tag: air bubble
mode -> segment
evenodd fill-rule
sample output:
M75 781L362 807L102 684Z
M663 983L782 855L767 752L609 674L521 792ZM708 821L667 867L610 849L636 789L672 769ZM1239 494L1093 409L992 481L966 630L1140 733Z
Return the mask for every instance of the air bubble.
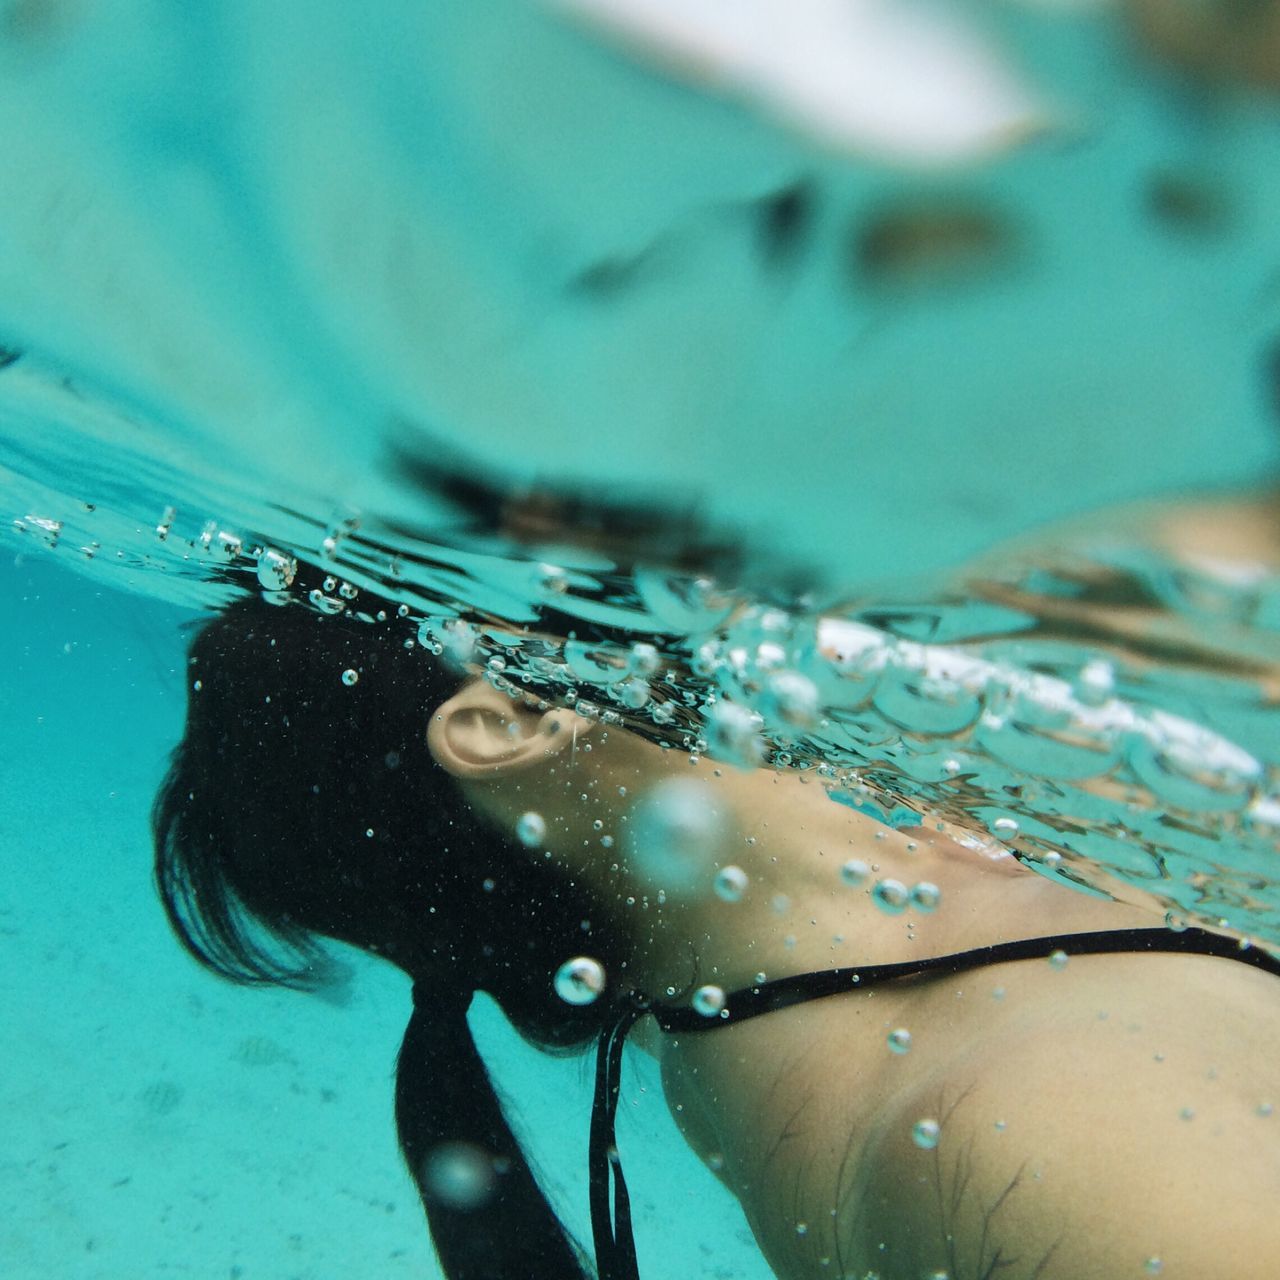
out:
M716 757L743 769L751 769L760 765L764 756L764 746L758 731L758 716L740 704L721 701L716 704L707 719L708 750Z
M288 556L272 547L268 547L257 559L257 579L267 591L282 591L291 586L298 572L298 562L292 556Z
M714 1017L719 1015L725 1006L726 995L721 987L711 984L699 987L694 993L691 1002L694 1010L699 1014L705 1017Z
M348 687L351 687L357 684L359 679L359 674L357 670L353 668L348 668L342 672L342 683Z
M1048 955L1048 962L1051 967L1059 971L1065 968L1069 960L1068 954L1064 950L1056 949Z
M453 1210L466 1211L475 1210L488 1202L494 1192L496 1181L494 1161L479 1148L469 1143L450 1142L438 1144L427 1156L422 1171L423 1186L428 1198L439 1202Z
M924 881L914 885L910 892L910 900L912 905L922 912L932 912L937 908L941 900L941 890L937 885L931 882Z
M1163 1270L1163 1262L1159 1257L1154 1255L1147 1258L1144 1264L1144 1269L1147 1274L1155 1276L1161 1274Z
M646 705L650 698L651 692L649 684L641 679L633 678L625 681L618 687L617 694L620 701L630 709L637 710Z
M738 902L745 894L749 885L748 875L737 865L728 865L721 869L715 877L714 888L717 897L726 902Z
M595 1001L604 990L606 983L605 970L598 960L585 956L577 956L563 963L555 973L554 986L557 995L566 1003L577 1006L587 1005Z
M840 874L842 881L847 885L854 887L862 885L871 875L871 867L863 860L854 858L846 861L841 867Z
M663 885L668 891L705 886L711 876L722 833L722 824L706 785L690 779L671 778L658 783L636 802L629 816L624 839L634 867L642 874Z
M935 1119L919 1119L913 1127L912 1134L913 1143L922 1150L932 1150L937 1147L940 1137L940 1125Z
M900 1055L906 1054L910 1050L912 1043L912 1037L909 1029L898 1027L889 1032L885 1042L893 1053Z
M1016 819L1009 817L1002 817L995 820L992 825L993 831L1001 837L1007 839L1015 837L1019 831L1019 824Z
M537 848L541 846L546 837L546 822L538 812L529 811L521 815L517 821L515 830L517 837L524 846L530 848Z
M794 728L807 729L813 727L821 709L820 697L816 686L812 680L798 672L788 670L775 673L768 682L768 704L781 720Z
M909 890L905 884L898 880L890 878L886 878L877 882L872 891L872 898L878 908L887 914L897 915L904 911L910 898Z
M654 645L642 642L634 645L630 651L628 662L631 672L638 676L648 676L653 674L658 670L660 663L660 655L658 650Z

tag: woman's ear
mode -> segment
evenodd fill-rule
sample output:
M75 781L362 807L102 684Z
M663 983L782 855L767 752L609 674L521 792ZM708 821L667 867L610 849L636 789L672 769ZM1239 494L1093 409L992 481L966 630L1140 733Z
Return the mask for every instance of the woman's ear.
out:
M435 761L454 777L470 779L497 778L549 762L564 751L571 750L581 738L595 727L595 723L565 708L540 712L527 706L522 699L511 699L480 678L470 681L430 715L427 735L428 747Z

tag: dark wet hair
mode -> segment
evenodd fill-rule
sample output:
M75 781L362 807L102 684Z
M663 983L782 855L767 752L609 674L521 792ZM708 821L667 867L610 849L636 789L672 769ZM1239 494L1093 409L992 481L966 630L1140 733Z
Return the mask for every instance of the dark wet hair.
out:
M340 940L391 960L414 980L414 1008L397 1063L396 1117L401 1147L423 1199L434 1243L450 1280L560 1280L590 1274L542 1193L508 1124L465 1020L475 990L489 992L526 1040L552 1051L582 1047L607 1026L625 993L611 988L591 1006L569 1006L555 995L552 976L563 961L582 952L598 958L612 976L622 968L584 890L471 811L451 778L432 760L426 745L427 714L453 694L462 680L392 625L371 625L254 597L241 599L202 626L189 649L187 726L153 810L157 884L166 912L182 944L206 967L233 981L311 987L323 982L327 957L320 938ZM428 1176L431 1157L455 1143L483 1152L494 1173L492 1192L474 1207L460 1207Z

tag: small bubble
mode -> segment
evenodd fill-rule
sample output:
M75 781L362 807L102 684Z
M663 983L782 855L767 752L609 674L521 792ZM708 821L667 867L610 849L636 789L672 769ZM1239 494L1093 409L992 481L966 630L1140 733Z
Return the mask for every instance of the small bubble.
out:
M940 1137L940 1127L937 1121L933 1119L921 1119L916 1122L912 1131L912 1140L917 1147L924 1150L931 1150L937 1147Z
M1061 970L1065 968L1069 959L1068 955L1064 950L1056 949L1049 954L1047 959L1050 966L1056 970Z
M720 869L714 879L714 891L721 900L728 902L738 902L745 894L749 884L748 875L737 865L729 865Z
M1258 1116L1263 1118L1270 1117L1274 1111L1274 1104L1268 1101L1260 1104L1257 1108L1257 1112Z
M878 908L885 913L895 915L900 914L906 909L910 896L907 886L899 880L888 878L876 882L872 892L872 898Z
M578 956L563 963L556 972L554 979L554 988L558 996L568 1004L579 1006L593 1003L603 991L606 983L605 971L600 962L590 957Z
M592 829L598 832L603 830L604 823L600 818L592 821Z
M912 905L922 912L932 912L937 908L941 900L941 890L935 883L923 881L914 885L910 892L910 900Z
M341 677L343 684L349 687L356 685L359 679L359 673L354 668L349 668L344 670Z
M910 1050L912 1043L912 1036L908 1029L900 1027L889 1031L886 1041L889 1048L893 1053L900 1055L905 1054Z
M642 642L634 645L630 651L629 662L630 669L635 675L642 676L651 675L657 671L660 664L660 653L654 645Z
M614 839L612 835L606 835L602 836L600 842L601 846L607 849L613 847Z
M763 985L767 980L767 974L763 971L758 971L754 977L754 983L757 985Z
M775 914L784 915L790 909L791 901L787 894L779 893L772 896L770 904Z
M692 1007L699 1014L705 1017L716 1017L724 1010L726 995L721 987L711 984L699 987L694 993L692 999Z
M293 584L297 570L297 563L295 559L273 548L267 548L262 552L257 561L256 572L259 582L264 589L274 591L284 590Z
M493 1194L496 1181L494 1161L479 1148L469 1143L449 1142L435 1146L424 1161L422 1180L428 1198L442 1203L451 1209L465 1211L477 1209L486 1203Z
M959 761L954 758L948 758L943 765L944 772L953 776L959 773L961 766Z
M1010 817L1000 817L993 822L992 828L995 833L1004 838L1011 838L1017 835L1020 828L1017 820Z
M496 881L490 877L486 877L482 883L482 887L485 892L492 892L496 886Z
M528 848L536 848L541 846L545 838L546 832L546 824L541 815L532 810L521 815L516 824L516 834L521 843Z
M821 706L819 694L816 685L807 677L795 671L778 671L768 681L768 704L784 722L795 728L808 729L816 722Z
M803 1236L807 1234L808 1230L808 1224L802 1221L795 1224L795 1231L798 1236Z
M1144 1264L1144 1270L1149 1275L1160 1275L1163 1269L1163 1264L1161 1259L1154 1255L1147 1258Z
M871 868L866 862L856 858L847 860L842 866L840 873L842 881L849 886L856 887L864 883L871 874Z
M505 671L507 666L506 659L499 655L494 655L488 659L486 665L488 670L495 673L500 673Z
M619 700L630 709L637 710L645 706L649 701L651 694L650 686L645 680L634 678L623 682L618 691Z
M1189 1106L1185 1106L1180 1109L1179 1114L1180 1118L1185 1121L1189 1121L1193 1119L1195 1115L1195 1109Z
M1061 854L1055 851L1050 851L1043 856L1040 860L1042 865L1049 870L1054 872L1061 864L1063 859Z
M1188 928L1188 924L1185 918L1173 910L1170 910L1165 913L1165 923L1167 928L1174 932L1184 932Z

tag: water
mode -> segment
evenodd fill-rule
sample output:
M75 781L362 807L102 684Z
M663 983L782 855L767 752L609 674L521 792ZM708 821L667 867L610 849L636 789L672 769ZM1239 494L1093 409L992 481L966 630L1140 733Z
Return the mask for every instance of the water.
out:
M117 3L0 45L9 116L34 121L10 141L29 181L1 200L0 385L0 552L7 562L14 788L37 828L51 820L50 771L82 772L96 801L62 796L64 857L81 872L42 889L14 827L3 838L21 946L70 947L51 917L72 883L99 875L76 839L98 821L113 753L86 745L142 707L152 728L122 751L133 771L112 872L142 906L119 917L118 939L143 934L154 971L176 964L138 874L147 794L181 718L179 622L251 590L357 618L528 692L722 765L795 771L891 828L945 827L992 857L1008 853L1054 880L1280 948L1280 756L1275 707L1280 591L1274 500L1280 184L1275 103L1259 95L1206 93L1149 72L1103 13L1003 16L993 36L1055 115L1042 138L977 165L913 172L843 153L763 115L648 74L542 10L504 5L502 23L387 4L374 25L327 2L302 19L227 2L180 22ZM127 1084L128 1034L112 1052L122 1097L97 1099L141 1152L168 1152L197 1047L179 1040L146 1058L147 1084ZM384 1071L403 993L362 969L364 1026L383 1036L377 1068L355 1037L292 1082L316 1107L279 1124L278 1147L314 1168L315 1149L288 1145L328 1123L319 1100L355 1059ZM308 1061L332 1011L240 1002L193 975L165 993L247 1027L281 1020ZM411 1198L395 1183L389 1137L366 1164L355 1200L400 1206L386 1274L420 1274L428 1263ZM510 1073L543 1081L549 1155L580 1199L581 1151L557 1140L562 1099L577 1078L529 1061L489 1010L493 1048ZM762 1275L726 1195L688 1157L689 1210L714 1195L730 1241L699 1274L677 1249L668 1274ZM29 739L77 649L114 651L75 677L89 717L59 702L64 753L40 757ZM885 911L946 909L934 886L884 880L854 859L844 879L873 886ZM239 1252L216 1263L248 1278L259 1235L290 1235L249 1215L247 1191L223 1221ZM101 1148L33 1213L99 1193ZM642 1123L680 1151L651 1077L637 1076L654 1101ZM7 1246L18 1260L56 1255L51 1226ZM346 1112L353 1133L386 1126L373 1092ZM751 891L731 866L704 885L734 905ZM56 970L88 1002L94 953ZM300 1274L330 1274L324 1246L306 1244ZM217 1103L240 1118L267 1104L230 1090ZM156 1228L154 1255L195 1247ZM190 1146L217 1163L210 1132L189 1130ZM124 1212L149 1219L157 1188ZM112 710L126 669L135 693Z

